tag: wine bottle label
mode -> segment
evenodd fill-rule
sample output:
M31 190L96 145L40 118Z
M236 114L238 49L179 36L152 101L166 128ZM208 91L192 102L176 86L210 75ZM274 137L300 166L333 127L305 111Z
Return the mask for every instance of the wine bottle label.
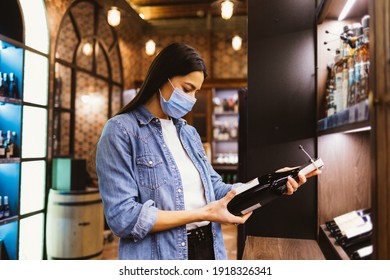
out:
M349 239L359 235L362 234L366 233L372 230L373 226L371 222L372 221L369 221L363 224L363 225L347 229L345 232L345 237Z
M246 215L245 214L255 210L261 207L261 204L259 203L256 204L248 208L241 211L242 215Z
M347 230L354 227L363 225L363 224L367 222L367 217L364 217L359 216L355 217L350 220L344 222L339 225L338 225L341 232L344 234L346 230Z
M363 258L368 256L372 254L373 252L373 245L369 245L369 246L364 247L356 251L360 258Z
M256 178L252 180L235 188L236 192L236 196L237 195L253 187L258 185L259 183L259 182L258 178Z
M341 215L334 218L334 222L335 221L337 225L339 225L347 221L357 217L359 216L357 212L356 211L352 211Z

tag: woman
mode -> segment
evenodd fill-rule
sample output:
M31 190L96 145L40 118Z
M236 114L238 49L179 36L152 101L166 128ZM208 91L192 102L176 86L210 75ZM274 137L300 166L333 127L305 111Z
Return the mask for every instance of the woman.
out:
M119 259L226 259L226 255L220 223L243 224L252 213L240 217L230 214L226 207L228 203L235 195L234 186L222 182L220 177L208 162L198 133L181 118L191 110L196 101L195 96L207 75L204 61L192 47L184 44L174 43L162 50L153 61L137 96L106 124L97 147L96 164L100 190L104 206L107 222L114 234L120 237L119 246ZM288 194L292 194L307 179L301 174L298 182L290 178L287 184Z

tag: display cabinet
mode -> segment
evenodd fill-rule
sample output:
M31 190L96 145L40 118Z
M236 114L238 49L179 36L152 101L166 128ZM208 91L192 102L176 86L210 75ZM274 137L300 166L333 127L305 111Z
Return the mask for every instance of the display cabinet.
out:
M0 33L0 71L2 75L0 82L0 128L2 132L1 147L5 152L0 154L0 195L2 199L3 214L0 219L1 259L44 259L44 231L46 184L47 144L48 109L48 98L49 40L44 2L40 0L31 1L27 0L13 0L2 3L0 18L7 18L4 14L12 15L19 20L12 28L4 30L4 35Z
M209 159L216 171L221 175L224 182L229 183L235 183L238 179L238 143L239 139L238 135L239 109L239 89L247 87L247 81L243 79L207 79L201 89L196 95L197 101L191 112L186 115L185 118L189 124L194 126L197 130L200 136Z
M326 257L332 259L349 259L356 250L369 245L373 245L374 251L370 258L389 258L388 238L389 234L388 225L389 217L387 208L380 205L384 200L388 202L388 185L387 174L380 172L380 164L388 164L388 141L383 143L379 151L378 140L389 132L377 112L380 108L379 96L383 95L385 91L378 91L378 85L384 86L388 77L388 69L382 66L387 54L378 55L378 45L385 49L390 45L386 40L386 28L385 19L390 13L388 5L383 1L368 1L360 0L355 3L347 17L341 21L337 19L346 1L322 1L318 8L317 19L317 64L318 152L327 166L318 180L318 201L319 243ZM373 228L362 242L347 247L339 245L324 224L335 217L360 209L371 209L369 222L373 224ZM330 109L333 97L333 89L340 91L337 87L328 86L330 65L335 64L343 59L348 63L352 61L356 67L344 65L344 74L340 74L340 79L345 79L344 90L348 85L347 100L347 106L340 110ZM360 46L369 38L369 59L366 63L366 73L360 64L358 53ZM351 102L350 98L356 93L355 97L359 97L359 89L367 85L366 98L357 98ZM380 188L379 181L384 182L385 187ZM343 49L349 49L343 55ZM366 74L367 81L362 80Z

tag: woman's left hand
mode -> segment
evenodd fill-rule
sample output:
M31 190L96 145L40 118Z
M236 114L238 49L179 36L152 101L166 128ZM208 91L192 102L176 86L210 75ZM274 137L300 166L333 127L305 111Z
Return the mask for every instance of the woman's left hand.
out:
M321 173L321 170L315 170L305 176L300 171L298 174L298 181L294 180L292 177L288 177L288 180L286 184L287 189L285 193L287 195L291 195L295 192L296 192L299 187L305 183L306 183L307 179L313 176L315 176ZM277 172L281 172L288 171L295 168L286 167L275 171Z

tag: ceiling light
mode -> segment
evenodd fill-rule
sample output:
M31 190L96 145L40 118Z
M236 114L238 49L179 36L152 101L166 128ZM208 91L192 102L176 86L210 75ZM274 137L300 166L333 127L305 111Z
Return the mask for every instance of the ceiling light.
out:
M152 40L148 40L145 45L145 50L146 54L150 56L154 55L156 48L156 43Z
M221 15L223 19L227 20L231 18L233 14L233 10L234 6L233 2L229 1L231 0L226 0L221 3Z
M107 20L110 25L114 27L118 26L120 24L121 18L121 14L118 8L114 6L108 11L107 16Z
M232 42L232 46L235 51L239 51L241 49L242 43L242 38L239 36L237 35L233 37Z
M338 21L341 21L346 18L346 17L356 0L348 0L341 12L339 16Z
M92 44L88 42L84 44L82 50L84 55L88 56L92 55L93 50L92 45Z

